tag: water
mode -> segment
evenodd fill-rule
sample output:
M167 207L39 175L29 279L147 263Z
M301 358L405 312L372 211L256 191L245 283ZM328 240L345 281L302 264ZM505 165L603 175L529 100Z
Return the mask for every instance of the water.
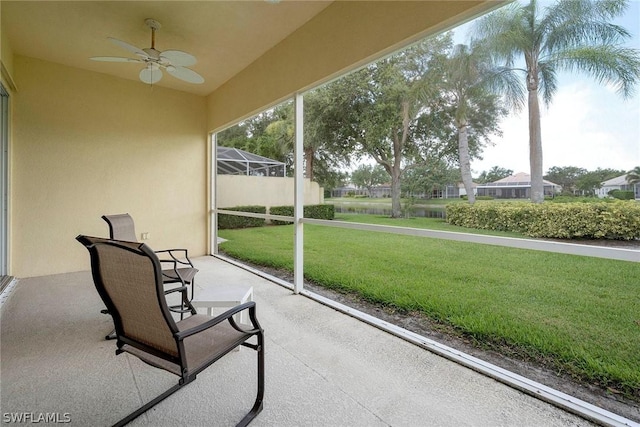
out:
M391 208L386 206L381 206L373 204L364 204L360 203L354 204L334 204L336 213L365 214L391 216ZM446 218L444 206L415 206L411 208L411 217L415 217L438 218L442 219Z

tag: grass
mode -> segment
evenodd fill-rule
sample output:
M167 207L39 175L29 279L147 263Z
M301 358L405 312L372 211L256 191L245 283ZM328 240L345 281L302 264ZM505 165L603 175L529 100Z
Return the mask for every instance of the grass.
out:
M557 370L566 372L580 379L621 391L629 397L640 400L640 263L618 261L416 237L307 225L305 229L305 278L327 287L346 292L354 292L369 301L408 311L418 310L433 319L452 326L461 333L493 346L506 346L519 354L551 362ZM220 230L220 236L228 240L220 248L231 256L262 265L292 270L293 262L293 226L276 226L239 230ZM463 230L437 219L421 218L399 220L369 215L341 215L336 219L452 231ZM490 233L501 235L514 236L508 233Z

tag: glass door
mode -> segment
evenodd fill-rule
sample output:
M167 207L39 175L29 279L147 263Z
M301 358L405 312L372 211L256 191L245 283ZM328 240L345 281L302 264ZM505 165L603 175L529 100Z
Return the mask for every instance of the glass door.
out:
M8 129L9 119L9 94L0 83L0 291L9 282L8 271L8 177L9 179L8 168L9 163L8 156L8 142L9 134Z

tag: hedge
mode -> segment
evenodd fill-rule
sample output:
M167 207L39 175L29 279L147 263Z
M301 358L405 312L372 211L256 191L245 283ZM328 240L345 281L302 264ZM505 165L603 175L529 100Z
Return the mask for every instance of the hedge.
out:
M233 229L255 227L265 226L265 219L240 216L223 214L218 214L218 229ZM237 206L239 207L223 208L225 210L265 214L266 210L266 206Z
M634 191L626 190L612 190L608 192L608 195L616 199L623 200L634 200L635 196Z
M223 214L218 214L218 229L233 229L264 226L266 222L263 218L255 218ZM319 219L326 219L333 220L335 217L335 206L331 204L324 204L320 205L310 205L304 206L304 217ZM224 210L266 214L266 206L237 206L239 207L223 208ZM269 209L269 213L273 215L290 216L294 216L294 206L276 206ZM272 220L271 223L275 225L291 224L293 221L284 221Z
M332 204L321 204L317 205L305 205L303 208L303 215L307 218L322 219L333 220L335 217L335 206ZM270 215L294 216L294 206L290 205L285 206L274 206L269 209ZM272 220L272 224L277 225L291 224L293 221L286 221Z
M593 203L557 204L549 203L538 204L524 203L498 203L478 202L473 205L460 203L446 205L446 221L451 224L470 228L517 232L531 237L569 239L601 239L624 240L640 239L640 204L628 201L618 201L611 203Z

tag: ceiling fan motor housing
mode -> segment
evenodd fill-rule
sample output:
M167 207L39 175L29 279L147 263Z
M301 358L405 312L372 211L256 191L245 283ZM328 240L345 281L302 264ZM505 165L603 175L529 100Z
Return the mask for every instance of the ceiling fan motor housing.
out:
M153 30L157 30L161 28L161 24L157 21L153 19L149 18L147 18L146 20L145 18L145 23L149 28Z

